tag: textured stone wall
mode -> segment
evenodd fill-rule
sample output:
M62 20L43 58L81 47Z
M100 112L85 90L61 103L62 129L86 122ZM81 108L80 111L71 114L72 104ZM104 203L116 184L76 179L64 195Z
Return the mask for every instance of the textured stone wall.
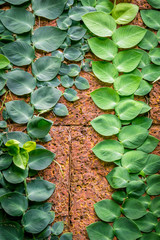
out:
M59 118L50 113L43 116L54 121L54 124L51 130L52 141L44 145L56 154L56 161L62 166L63 174L61 173L60 168L55 162L46 170L41 172L39 175L56 184L56 190L50 200L53 204L53 209L56 213L56 221L65 221L66 227L66 231L72 231L74 235L73 240L86 240L88 239L85 228L89 224L97 220L93 207L93 204L103 199L110 198L113 191L104 177L113 169L113 164L104 163L97 159L92 152L91 148L102 139L92 128L90 125L90 121L99 115L105 113L96 107L90 97L90 92L97 88L106 86L108 85L101 82L90 74L88 73L81 72L81 76L85 77L89 80L90 86L90 90L82 91L77 90L80 98L79 100L73 103L68 103L62 96L61 102L65 103L69 110L69 116L63 118ZM148 97L148 99L142 99L149 101L150 105L152 108L149 115L155 121L150 131L152 135L160 139L160 83L155 83L152 91ZM127 1L118 1L121 2L130 2L138 5L142 9L146 9L150 8L146 0L129 0ZM10 131L21 130L25 130L25 126L20 126L17 124L10 123ZM42 19L39 23L37 19L37 26L55 25L55 21L46 21ZM139 13L136 18L132 23L140 26L144 26ZM160 144L155 151L156 154L160 154ZM25 99L23 98L18 98L12 94L12 99ZM41 52L38 52L37 57L43 56ZM7 101L11 100L11 97L7 97ZM89 53L87 57L91 58L92 57ZM27 71L31 71L29 67ZM61 86L60 89L64 90ZM27 102L30 99L26 99Z

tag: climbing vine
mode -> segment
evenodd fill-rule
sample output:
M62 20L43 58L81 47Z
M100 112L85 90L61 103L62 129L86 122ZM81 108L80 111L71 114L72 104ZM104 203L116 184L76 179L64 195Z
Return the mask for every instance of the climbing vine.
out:
M95 131L105 137L113 137L110 139L106 139L100 142L92 149L95 155L101 160L105 162L112 162L116 165L106 177L111 187L118 190L112 194L112 200L108 199L103 200L95 204L94 207L96 214L102 221L95 222L87 227L87 230L90 240L102 240L106 239L111 240L115 237L120 240L155 240L160 239L159 223L160 211L160 177L158 173L160 169L160 156L151 153L158 145L158 139L150 135L148 130L152 124L152 120L146 116L149 110L151 109L145 101L140 101L138 97L147 95L151 90L154 82L159 80L160 76L159 48L157 48L159 39L160 25L159 10L140 10L141 16L146 26L150 28L158 31L156 34L146 28L133 25L126 25L134 19L138 12L139 8L135 5L127 3L121 3L116 5L116 0L113 5L110 1L98 1L101 7L96 7L97 11L85 14L82 18L85 24L91 33L92 37L88 41L89 45L92 51L100 60L92 62L92 70L96 77L101 81L111 86L97 89L91 93L91 97L96 105L101 109L109 111L112 114L102 114L91 121L91 124ZM154 8L160 9L160 1L147 0ZM126 26L119 26L117 29L117 24Z

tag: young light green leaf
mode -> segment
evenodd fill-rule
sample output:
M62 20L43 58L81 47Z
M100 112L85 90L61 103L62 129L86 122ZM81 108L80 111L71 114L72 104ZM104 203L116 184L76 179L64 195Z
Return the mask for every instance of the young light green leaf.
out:
M90 6L95 7L96 3L96 0L81 0L82 5L85 6Z
M127 24L133 20L136 16L138 12L139 8L137 5L128 3L120 3L116 5L115 6L112 11L112 16L115 20L117 24L119 24L123 25Z
M101 160L107 162L113 162L117 160L121 159L124 152L124 148L122 144L115 140L105 140L103 141L98 143L92 150L97 157Z
M97 11L100 11L110 14L114 6L112 2L109 0L97 0L97 2L96 7L95 7Z
M136 46L143 38L146 32L146 30L145 29L138 26L132 25L126 25L128 26L124 26L117 29L113 35L112 38L115 44L120 48L130 48Z
M28 122L32 117L34 112L33 108L23 100L16 100L14 101L10 101L5 104L6 108L6 110L10 118L15 122L19 124L23 124Z
M111 136L119 133L121 126L121 121L114 115L108 114L104 114L102 115L101 115L91 121L91 124L92 126L95 130L96 131L100 134L104 136Z
M116 24L114 19L108 14L104 12L91 12L82 16L82 19L85 24L91 32L100 37L103 37L112 36L112 35L116 29Z
M94 208L97 215L102 221L109 222L113 222L116 218L120 217L121 213L121 210L119 205L112 200L106 199L107 200L103 200L95 204L94 203Z
M149 10L142 10L140 11L142 19L146 26L152 29L159 30L160 28L160 24L159 11L155 10L151 10L153 9Z
M0 55L0 69L2 69L6 67L10 64L10 62L8 58L1 54Z
M114 109L116 105L119 101L120 100L119 96L116 92L116 91L110 88L104 87L105 88L101 88L94 90L91 94L92 99L96 105L100 108L104 110Z
M113 60L116 55L118 51L118 49L116 45L113 41L108 38L104 39L96 37L93 37L88 40L89 45L93 53L98 57L104 60L110 61Z
M13 162L15 165L21 169L25 170L27 166L29 158L28 152L24 149L22 149L24 148L20 149L19 153L13 156Z
M140 62L142 55L142 54L133 49L131 50L127 50L119 52L114 59L113 62L115 66L119 72L125 72L125 73L133 71L138 65Z
M112 64L108 62L98 61L93 61L92 64L92 68L93 72L97 78L103 82L109 83L113 83L115 78L118 77L118 72L115 66Z

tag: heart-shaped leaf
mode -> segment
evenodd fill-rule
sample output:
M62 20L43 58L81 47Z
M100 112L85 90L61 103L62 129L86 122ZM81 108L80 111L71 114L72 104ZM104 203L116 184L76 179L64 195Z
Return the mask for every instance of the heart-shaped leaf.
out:
M127 24L133 20L136 16L138 12L139 8L137 5L128 3L120 3L116 5L115 6L112 11L112 16L115 20L117 24Z
M52 229L51 228L52 234L53 234L57 236L61 234L63 232L64 226L64 222L60 221L62 222L57 222L53 224Z
M78 76L75 78L75 84L76 88L80 90L84 90L89 89L90 86L88 80L85 78Z
M121 210L119 205L112 200L106 199L107 200L103 200L95 204L94 203L94 208L97 215L102 221L109 222L113 222L116 218L120 217L121 213Z
M112 36L112 35L116 29L116 24L114 19L108 14L104 12L91 12L82 16L82 19L85 24L91 32L98 36L103 37Z
M116 55L118 51L118 49L116 45L113 41L108 38L104 39L96 37L93 37L88 40L89 45L93 53L98 57L104 60L110 61L113 60Z
M6 0L4 1L14 5L20 5L24 3L28 2L28 0Z
M68 115L69 114L68 111L67 107L63 104L59 103L57 103L53 109L54 114L57 116L64 117Z
M104 136L111 136L116 134L119 133L121 126L121 121L114 115L108 114L104 114L99 116L90 122L92 126L95 130L96 131L100 134Z
M124 152L124 148L122 144L115 140L105 140L99 143L92 149L94 153L97 157L103 161L108 162L113 162L117 160L121 159Z
M104 87L105 88L100 88L93 91L91 94L92 99L97 106L101 109L105 110L114 109L116 105L119 101L120 100L119 96L116 91L110 88Z
M115 44L120 48L130 48L136 46L143 38L146 32L146 30L145 29L138 26L132 25L126 25L128 26L124 26L117 29L113 35L112 38Z
M143 80L142 81L141 79L140 84L136 91L135 90L135 95L142 96L146 95L152 90L153 86L154 85L149 84L147 81Z
M79 97L77 95L77 91L73 90L75 89L69 88L67 89L66 89L63 95L67 101L73 102L79 99Z
M3 172L4 177L9 183L16 184L23 182L24 180L28 175L28 171L29 170L25 169L26 170L19 168L13 164L6 170L4 171Z
M93 72L97 78L103 82L109 83L113 83L115 78L118 77L118 72L115 66L112 64L108 62L98 61L93 61L92 64L92 68Z

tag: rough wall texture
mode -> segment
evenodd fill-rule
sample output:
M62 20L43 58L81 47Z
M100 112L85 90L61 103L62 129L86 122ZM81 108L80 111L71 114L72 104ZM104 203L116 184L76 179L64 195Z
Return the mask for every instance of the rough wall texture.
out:
M99 115L105 113L96 107L90 97L90 92L100 87L107 86L91 75L91 74L82 72L81 75L88 79L91 87L86 91L77 91L80 99L74 103L68 103L63 97L60 101L66 104L69 110L69 116L62 118L55 117L52 112L43 116L54 121L54 124L51 130L52 141L44 145L49 149L56 153L56 161L61 165L63 173L61 173L60 168L57 163L54 162L48 169L40 173L44 178L56 184L56 190L54 194L50 199L53 204L53 209L56 213L56 220L61 221L65 221L66 227L66 231L72 231L74 235L73 240L86 240L88 239L85 228L89 224L97 220L93 207L94 203L106 198L110 198L113 191L105 178L108 172L113 168L113 164L106 164L97 159L92 152L91 148L102 139L92 128L90 125L90 121ZM153 108L150 112L150 117L155 121L150 131L152 135L160 139L160 83L156 82L149 97L150 106ZM150 7L146 0L127 0L118 2L130 2L139 5L140 9L148 9ZM24 130L25 126L21 127L17 124L10 123L10 131L19 130ZM132 23L140 26L144 26L139 13L136 18ZM38 20L36 25L50 25L54 26L56 21L50 21L50 22L42 20L39 24ZM156 154L160 154L160 144L155 151ZM42 56L41 52L37 52L37 57ZM7 97L7 101L11 100L11 97ZM12 95L13 100L18 98ZM87 57L91 57L89 53Z

